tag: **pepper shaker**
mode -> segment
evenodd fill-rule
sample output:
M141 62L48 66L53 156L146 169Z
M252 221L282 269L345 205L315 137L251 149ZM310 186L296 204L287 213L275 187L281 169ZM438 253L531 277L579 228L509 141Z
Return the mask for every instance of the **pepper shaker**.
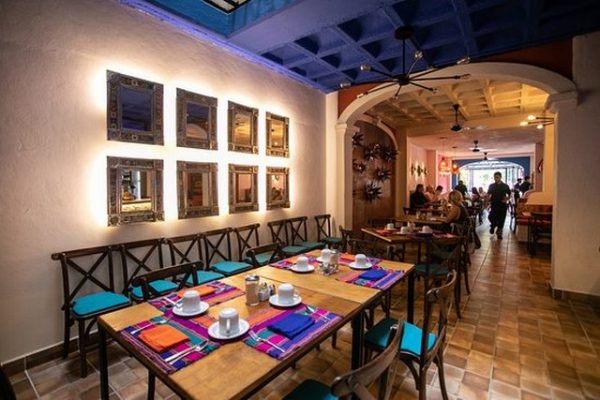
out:
M258 275L250 274L245 277L246 304L252 306L259 304L258 290L259 292L259 279Z

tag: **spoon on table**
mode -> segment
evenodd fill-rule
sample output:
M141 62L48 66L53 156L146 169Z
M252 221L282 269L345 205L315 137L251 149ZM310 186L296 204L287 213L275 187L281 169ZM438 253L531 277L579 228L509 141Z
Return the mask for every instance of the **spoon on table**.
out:
M147 328L156 326L164 324L168 322L170 320L166 318L163 318L163 319L156 321L152 321L152 323L140 328L138 328L130 332L131 335L134 335L139 332Z

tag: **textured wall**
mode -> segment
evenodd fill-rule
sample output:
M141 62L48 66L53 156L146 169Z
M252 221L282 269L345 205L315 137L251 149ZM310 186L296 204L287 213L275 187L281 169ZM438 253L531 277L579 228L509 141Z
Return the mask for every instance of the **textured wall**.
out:
M262 224L264 239L267 221L289 216L325 213L324 168L325 95L278 74L258 67L210 44L185 36L160 22L112 1L74 0L17 1L2 1L0 8L0 61L2 96L0 100L0 188L0 221L0 295L3 322L0 326L0 362L60 342L62 333L62 297L59 264L49 258L53 252L111 243L191 233L226 226L236 226L256 221ZM106 73L108 69L165 84L165 146L138 145L106 141ZM165 221L112 228L106 226L106 155L165 159ZM221 216L177 221L175 174L176 160L219 162L219 195ZM178 87L219 98L218 124L219 152L176 148L175 143L175 92ZM260 156L227 153L226 148L227 99L259 108ZM259 166L259 212L229 215L226 182L228 161ZM265 165L291 167L291 210L265 211ZM265 111L288 116L290 120L291 159L281 159L264 157Z

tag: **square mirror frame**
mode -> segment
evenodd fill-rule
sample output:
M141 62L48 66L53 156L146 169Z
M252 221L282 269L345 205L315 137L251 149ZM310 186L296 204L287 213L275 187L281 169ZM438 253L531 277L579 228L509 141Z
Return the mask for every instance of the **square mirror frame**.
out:
M107 101L107 124L108 132L107 139L112 140L145 144L153 144L164 145L163 132L163 85L149 81L144 80L111 71L107 71L107 88L108 92ZM120 87L128 87L137 90L148 90L151 94L151 131L143 131L125 128L122 122L122 100L120 94Z
M266 195L267 203L267 210L277 209L278 208L290 208L289 193L289 169L287 168L267 167L266 179L267 181L266 189L267 191ZM277 200L271 200L271 193L272 189L271 178L274 176L280 176L283 180L283 195L281 199Z
M257 211L258 209L257 191L258 175L258 166L248 166L229 164L229 210L230 214L252 211ZM251 202L241 202L237 200L236 195L238 188L238 181L237 176L244 174L252 174Z
M178 204L178 218L181 219L202 217L219 215L217 181L217 172L218 168L216 163L203 163L195 162L177 161L177 182ZM193 173L208 174L209 176L208 182L209 206L193 206L189 204L187 194L190 189L188 186L188 175Z
M164 220L163 199L163 161L155 159L144 159L113 157L108 156L107 159L107 175L108 190L107 194L108 208L108 226L115 226L132 223L141 222L154 222L160 220ZM150 189L151 197L151 210L145 211L122 212L122 198L121 193L124 171L130 169L150 172L153 185Z
M177 88L177 146L182 147L186 147L215 150L218 150L217 137L217 113L218 99ZM188 136L186 131L187 121L187 104L194 103L208 108L208 122L207 139L196 138Z
M267 132L266 139L266 154L274 156L289 157L289 118L277 115L267 112L266 115L266 128ZM273 121L282 121L284 128L283 135L283 147L274 147L272 144L272 139L271 135L272 131L272 125Z
M258 140L257 133L258 113L258 109L245 106L229 101L228 104L228 147L230 151L244 152L247 153L258 154ZM248 113L251 115L250 122L250 144L240 143L236 143L234 140L235 118L238 113Z

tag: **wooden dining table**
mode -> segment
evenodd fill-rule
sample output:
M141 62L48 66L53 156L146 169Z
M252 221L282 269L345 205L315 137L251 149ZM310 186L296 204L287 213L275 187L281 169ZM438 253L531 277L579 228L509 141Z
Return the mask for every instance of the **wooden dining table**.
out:
M308 274L297 274L291 271L268 266L251 271L261 276L261 281L270 284L292 283L300 293L303 303L323 308L338 315L342 318L281 361L247 345L240 340L228 342L213 353L171 374L166 373L123 338L120 331L139 322L163 315L161 311L148 303L144 303L103 315L98 319L99 335L100 376L101 398L108 399L109 392L108 377L107 338L113 339L177 394L183 398L214 399L239 399L251 396L311 350L347 323L352 322L352 369L361 365L364 328L363 310L376 303L379 298L384 295L384 291L360 286L336 280L334 276L324 276L316 272ZM240 296L209 308L207 315L216 318L223 307L233 307L237 309L242 319L262 309L271 307L269 302L262 302L255 306L247 306L245 296ZM413 265L388 261L382 261L381 267L404 271L410 277ZM245 285L244 276L238 275L219 280L243 290Z

